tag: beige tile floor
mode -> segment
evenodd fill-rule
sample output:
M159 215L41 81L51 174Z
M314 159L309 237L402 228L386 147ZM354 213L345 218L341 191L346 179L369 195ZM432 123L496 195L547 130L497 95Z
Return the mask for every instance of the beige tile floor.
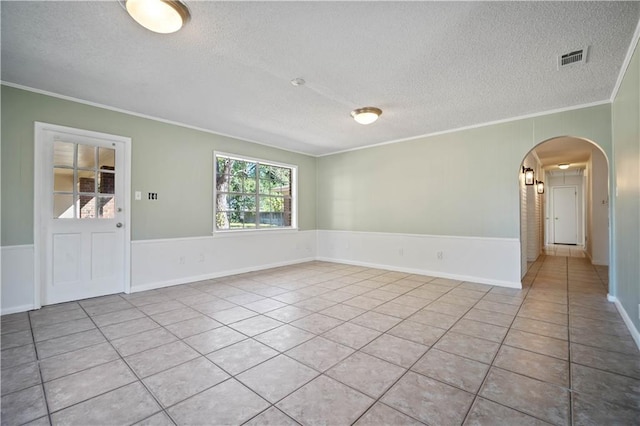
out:
M128 295L122 294L45 307L41 310L4 316L1 320L2 342L2 425L76 424L81 425L221 425L225 424L270 425L362 425L547 424L570 425L637 424L640 417L640 355L614 306L606 301L606 268L594 268L584 258L544 256L531 267L520 290L330 263L314 262Z
M585 258L586 254L584 250L584 246L576 245L551 244L544 247L544 253L548 255L559 256Z

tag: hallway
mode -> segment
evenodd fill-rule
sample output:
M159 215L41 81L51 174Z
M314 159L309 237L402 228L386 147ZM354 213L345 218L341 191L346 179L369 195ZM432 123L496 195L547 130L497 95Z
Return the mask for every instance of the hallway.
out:
M268 424L380 425L385 424L550 424L567 425L635 424L640 416L640 354L614 305L607 302L606 269L592 267L586 258L543 255L530 269L520 290L334 263L312 262L127 295L122 294L45 307L39 311L2 316L2 425L37 424Z

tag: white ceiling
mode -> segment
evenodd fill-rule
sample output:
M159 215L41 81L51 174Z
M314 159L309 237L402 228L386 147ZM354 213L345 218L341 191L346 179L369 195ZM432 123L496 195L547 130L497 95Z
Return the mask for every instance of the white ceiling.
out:
M640 13L639 2L210 2L186 0L193 17L186 27L172 35L153 34L136 24L117 2L1 2L2 81L30 87L295 151L319 155L530 114L609 100L633 37ZM589 46L588 64L557 71L557 55ZM378 122L368 126L358 125L348 116L352 108L375 105L384 111ZM308 84L294 88L289 81L300 76Z
M563 163L570 163L570 169L584 169L591 155L594 148L597 150L596 145L579 138L567 137L559 137L543 143L537 146L534 150L543 168L550 170L558 170L558 164Z

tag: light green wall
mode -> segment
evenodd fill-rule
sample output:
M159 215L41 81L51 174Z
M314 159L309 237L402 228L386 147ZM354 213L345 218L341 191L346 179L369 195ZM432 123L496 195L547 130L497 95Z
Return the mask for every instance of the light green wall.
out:
M534 146L553 137L564 136L582 137L598 143L610 157L611 150L611 111L609 104L422 138L415 140L326 156L318 159L318 229L442 235L519 238L519 203L518 180L519 166L526 155Z
M638 305L640 301L640 268L638 260L640 256L640 97L640 50L637 46L613 105L612 110L615 184L617 188L617 194L614 199L615 205L615 227L614 248L615 258L611 265L615 268L616 286L614 292L635 325L636 329L640 329L640 322L638 316Z
M315 158L47 96L2 86L2 245L27 244L33 243L33 121L39 121L132 137L132 191L159 192L159 201L132 201L132 238L141 239L206 236L211 234L212 184L212 150L218 150L299 165L299 225L303 229L345 230L421 234L518 238L519 209L518 198L518 169L522 160L534 146L552 137L568 135L586 138L598 143L611 156L611 112L609 104L417 139L410 141Z
M2 86L1 152L2 160L2 245L33 244L33 200L34 122L36 121L125 136L132 138L132 191L158 192L158 201L132 201L132 240L182 237L209 236L212 231L213 150L217 150L269 160L298 165L299 228L305 230L316 229L316 159L312 157L130 115L9 87Z

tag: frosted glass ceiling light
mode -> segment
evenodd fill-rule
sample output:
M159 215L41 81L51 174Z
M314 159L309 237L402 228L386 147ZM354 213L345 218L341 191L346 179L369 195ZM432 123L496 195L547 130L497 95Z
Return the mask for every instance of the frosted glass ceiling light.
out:
M362 107L364 108L359 108L352 111L351 115L354 119L354 120L360 124L367 125L372 123L376 121L382 113L381 109L374 107Z
M558 167L563 170L565 170L569 168L570 164L568 163L560 163L562 164L558 164Z
M126 0L125 5L127 11L134 20L144 27L154 32L166 34L175 32L182 28L190 19L190 13L186 5L180 1L168 0Z

